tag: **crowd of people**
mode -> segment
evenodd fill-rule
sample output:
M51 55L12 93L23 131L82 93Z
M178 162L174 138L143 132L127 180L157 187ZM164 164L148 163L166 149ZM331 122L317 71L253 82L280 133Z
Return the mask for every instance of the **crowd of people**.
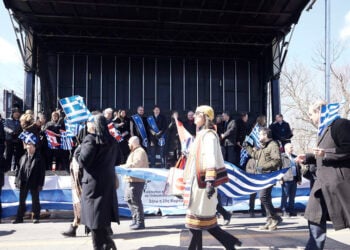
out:
M181 119L178 112L174 111L168 119L162 114L159 106L154 106L151 116L146 117L144 107L139 106L135 114L129 117L125 109L115 111L110 107L101 112L95 111L74 139L73 149L52 148L46 133L48 129L57 135L57 143L60 144L60 130L66 130L64 113L58 110L51 113L51 119L48 123L44 114L40 114L35 118L33 112L28 110L22 115L18 108L14 108L10 118L2 119L0 123L0 146L1 166L0 187L3 186L4 173L10 170L16 171L16 186L20 191L19 205L16 217L13 223L22 223L25 210L25 201L29 191L32 196L33 223L38 223L40 218L40 208L39 193L44 186L45 170L65 170L71 173L74 211L74 220L68 231L63 233L66 236L75 236L78 225L83 223L92 234L94 249L117 249L110 236L111 232L110 225L111 221L120 222L116 204L118 204L115 190L118 186L115 176L114 166L121 165L128 168L150 167L155 168L168 168L174 165L182 153L176 122L182 120L184 126L195 139L188 154L184 174L185 187L184 202L188 208L186 215L186 224L193 236L188 249L202 249L202 230L207 230L228 249L233 249L242 244L240 240L222 230L217 223L217 212L223 214L225 222L229 223L232 214L220 207L220 196L217 192L216 180L217 174L224 161L230 162L248 172L255 174L269 173L285 168L289 168L280 182L282 187L281 206L282 216L296 216L295 199L297 185L301 183L301 164L308 164L308 170L315 169L310 175L314 182L305 216L309 220L310 238L306 249L323 249L326 232L326 221L329 217L335 224L336 229L349 227L350 221L348 208L344 208L343 201L349 198L344 188L349 187L349 179L350 139L341 132L350 129L349 120L337 119L318 140L318 146L312 155L307 154L294 155L292 140L293 134L292 130L281 114L277 114L273 123L268 126L264 115L259 116L254 124L250 123L246 112L241 112L236 120L230 112L226 111L214 117L214 110L209 106L203 105L187 112L185 119ZM132 215L131 230L145 229L142 195L145 183L143 179L126 177L125 198ZM262 213L267 219L261 230L276 230L282 219L273 205L271 194L273 185L259 191ZM319 121L320 103L310 108L310 118L317 125ZM246 139L255 127L259 127L258 145ZM250 217L254 217L254 204L257 194L251 194L249 206ZM249 161L242 162L241 149L247 150ZM335 190L343 190L340 195L335 198L330 194ZM118 132L118 137L111 133L111 127ZM74 203L74 194L78 197Z

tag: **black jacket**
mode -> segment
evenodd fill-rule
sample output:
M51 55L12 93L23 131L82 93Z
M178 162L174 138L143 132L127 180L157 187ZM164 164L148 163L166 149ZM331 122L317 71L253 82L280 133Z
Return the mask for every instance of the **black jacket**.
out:
M273 140L277 141L277 140L281 142L283 146L287 143L291 141L290 140L293 136L289 123L288 123L284 121L283 120L281 124L276 122L272 123L269 127L271 129L272 135Z
M193 121L189 121L187 118L183 123L183 124L185 128L191 135L195 136L196 134L196 125L194 123L194 119Z
M24 168L25 168L26 163L29 159L28 158L28 153L25 153L21 158L19 162L19 168L15 170L15 176L16 174L15 183L16 187L19 188L23 185L22 180L27 178L26 185L29 189L36 189L39 187L43 187L45 179L45 165L43 161L41 159L39 151L36 151L31 160L30 167L29 175L28 178L24 177L23 175L25 172Z
M244 141L246 136L248 135L249 131L249 127L248 122L244 122L241 118L239 119L237 119L236 122L237 134L236 141L240 143L241 146Z
M166 118L163 115L159 114L158 117L156 117L153 115L152 115L157 125L159 132L158 134L153 130L149 124L148 123L149 134L149 138L153 145L157 145L158 143L158 139L166 132L167 126Z

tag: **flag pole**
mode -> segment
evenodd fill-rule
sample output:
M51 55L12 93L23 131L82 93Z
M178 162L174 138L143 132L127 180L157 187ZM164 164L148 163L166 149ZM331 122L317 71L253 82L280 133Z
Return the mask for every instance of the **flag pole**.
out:
M331 0L325 0L325 99L327 103L330 103L330 9L331 5L330 4Z

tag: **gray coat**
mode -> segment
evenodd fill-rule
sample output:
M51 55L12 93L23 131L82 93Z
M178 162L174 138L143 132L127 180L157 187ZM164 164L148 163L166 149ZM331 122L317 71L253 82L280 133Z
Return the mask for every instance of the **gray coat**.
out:
M118 222L119 224L118 203L115 182L115 167L118 162L120 156L120 152L118 144L116 141L108 144L96 144L95 135L88 134L84 139L81 145L76 149L75 156L80 166L83 167L81 211L81 223L87 226L91 229L99 229L109 227L111 221Z
M298 164L296 164L296 176L295 180L294 178L291 167L288 171L287 171L282 179L284 180L282 181L290 181L297 180L295 181L300 182L301 180L301 166ZM282 153L281 155L282 163L282 168L287 168L291 166L291 161L287 154L286 153ZM293 159L297 156L292 154L292 157Z
M235 146L236 144L237 130L235 120L231 119L227 122L227 123L225 131L223 134L222 141L223 139L223 145L226 146Z
M329 218L333 223L335 230L338 230L350 227L350 156L350 121L345 119L338 119L332 123L318 140L318 147L324 149L326 154L324 158L316 157L312 154L306 154L306 163L317 163L317 178L311 191L305 214L305 218L310 221L316 223L320 223L322 214L320 193L322 193L327 207Z

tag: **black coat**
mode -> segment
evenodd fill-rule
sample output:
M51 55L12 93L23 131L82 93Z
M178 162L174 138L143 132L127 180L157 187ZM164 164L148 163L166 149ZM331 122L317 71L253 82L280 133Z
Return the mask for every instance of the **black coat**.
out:
M15 176L16 174L15 183L16 187L19 188L21 187L23 183L22 182L23 178L28 180L26 182L26 187L29 189L36 189L39 187L43 187L45 178L45 165L40 156L40 154L38 150L34 155L31 160L29 176L28 178L21 176L24 174L23 169L24 171L26 161L28 161L28 153L26 153L20 158L19 163L19 168L15 170Z
M196 134L196 124L194 123L194 119L193 121L189 121L187 118L183 123L183 124L185 128L191 135L195 136Z
M115 182L115 166L119 163L120 151L117 141L113 141L108 144L96 144L96 135L88 134L84 139L81 145L76 149L75 156L80 166L83 167L81 213L81 223L92 229L101 229L110 226L111 221L118 222L119 224L118 203Z
M277 140L281 142L283 146L287 143L288 143L292 142L290 140L293 136L289 123L288 123L284 121L283 120L281 124L276 122L272 123L269 127L271 129L272 135L273 140L277 141Z
M246 136L249 134L249 126L248 122L245 122L240 118L236 120L236 126L237 132L236 141L240 143L240 145L242 145L244 141Z
M324 149L326 154L324 158L316 157L312 154L307 154L306 161L307 164L317 163L317 167L316 174L317 178L310 193L309 200L305 213L305 218L316 223L320 223L322 213L320 195L320 191L324 198L327 208L329 217L333 224L335 230L338 230L350 227L350 156L350 121L345 119L338 119L330 125L318 140L318 147Z
M6 163L4 158L5 142L5 135L3 123L2 119L0 117L0 186L1 188L4 184L4 174L7 170L6 167Z
M158 135L151 127L149 123L148 126L149 132L149 136L150 142L154 145L158 145L158 140L166 131L167 127L167 123L166 119L163 115L159 114L156 118L154 115L152 115L157 125L159 131Z

